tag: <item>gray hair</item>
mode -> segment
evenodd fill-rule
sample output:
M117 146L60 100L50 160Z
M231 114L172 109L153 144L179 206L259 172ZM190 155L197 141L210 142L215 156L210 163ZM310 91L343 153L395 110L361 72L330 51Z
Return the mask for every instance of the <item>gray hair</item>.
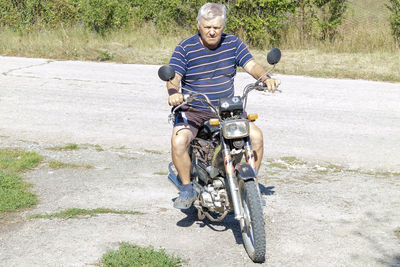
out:
M213 19L218 16L221 16L224 24L225 26L226 16L226 10L225 5L216 3L206 3L199 9L197 19L198 24L200 24L200 21L202 18L208 20Z

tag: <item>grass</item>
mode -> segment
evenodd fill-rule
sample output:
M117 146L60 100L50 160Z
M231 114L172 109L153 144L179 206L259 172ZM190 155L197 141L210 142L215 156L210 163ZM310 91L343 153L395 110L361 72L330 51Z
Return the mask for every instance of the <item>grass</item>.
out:
M93 166L88 164L89 165L80 165L72 163L66 163L58 161L51 161L49 162L49 166L51 169L55 169L72 168L82 168L91 169L95 168Z
M20 173L26 171L31 170L37 166L41 161L44 158L35 152L26 152L19 149L0 149L0 170L2 170L11 173Z
M87 217L92 217L96 216L100 214L119 214L140 215L144 213L134 211L118 210L105 208L87 209L72 208L64 211L59 212L51 214L37 214L30 216L30 218L35 219L43 218L44 219L53 219L57 218L62 219L71 219Z
M122 242L118 250L109 252L103 255L101 262L101 266L108 266L112 267L127 266L133 267L150 266L182 266L185 261L178 257L172 255L168 255L163 249L157 251L152 247L143 248L136 245L130 244L126 242Z
M63 151L76 150L83 149L76 144L68 144L64 146L59 146L48 148L49 150L58 151Z
M22 180L21 174L25 171L31 170L39 164L43 158L35 152L27 152L17 149L0 149L0 213L9 212L31 207L37 204L37 199L34 193L30 192L31 185Z

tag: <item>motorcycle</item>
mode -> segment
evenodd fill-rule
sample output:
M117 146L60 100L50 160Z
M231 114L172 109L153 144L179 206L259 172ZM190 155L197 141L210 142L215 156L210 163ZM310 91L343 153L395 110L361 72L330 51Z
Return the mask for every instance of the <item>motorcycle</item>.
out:
M194 101L203 101L215 115L215 118L205 122L200 128L196 137L190 144L188 150L192 162L191 173L191 178L193 186L197 193L197 197L193 204L198 213L198 217L201 221L207 217L210 221L219 222L223 220L229 212L233 211L235 219L239 221L244 247L251 260L255 262L261 262L265 261L266 243L265 230L263 214L263 202L258 184L254 153L249 135L249 122L257 119L257 114L249 114L247 119L242 116L246 108L248 94L253 90L265 91L267 89L259 78L255 83L249 84L244 88L242 96L235 96L227 98L221 98L217 107L212 105L206 94L191 92L184 96L184 102L173 108L169 118L173 120L175 113L184 106ZM267 54L267 61L273 67L263 75L269 75L280 60L281 54L280 49L274 48ZM158 74L161 80L170 81L174 78L175 72L171 66L165 65L160 68ZM172 162L168 165L169 173L168 177L178 189L182 191L182 183L176 171Z

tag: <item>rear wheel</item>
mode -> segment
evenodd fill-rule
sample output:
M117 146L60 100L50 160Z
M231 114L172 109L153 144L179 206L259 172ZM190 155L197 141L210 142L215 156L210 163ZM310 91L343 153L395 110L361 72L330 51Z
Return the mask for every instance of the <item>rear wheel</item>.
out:
M265 260L266 242L263 213L261 203L258 192L256 183L252 180L244 181L239 178L239 194L240 206L243 216L240 220L240 227L245 248L250 258L255 262L262 262Z

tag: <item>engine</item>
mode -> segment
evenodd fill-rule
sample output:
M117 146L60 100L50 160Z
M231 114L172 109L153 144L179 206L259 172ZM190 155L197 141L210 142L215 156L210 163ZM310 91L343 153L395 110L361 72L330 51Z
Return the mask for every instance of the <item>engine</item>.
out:
M208 209L209 211L222 213L229 208L230 204L228 196L225 185L222 179L214 179L212 184L208 184L208 185L202 188L204 189L200 194L200 201L202 206Z

